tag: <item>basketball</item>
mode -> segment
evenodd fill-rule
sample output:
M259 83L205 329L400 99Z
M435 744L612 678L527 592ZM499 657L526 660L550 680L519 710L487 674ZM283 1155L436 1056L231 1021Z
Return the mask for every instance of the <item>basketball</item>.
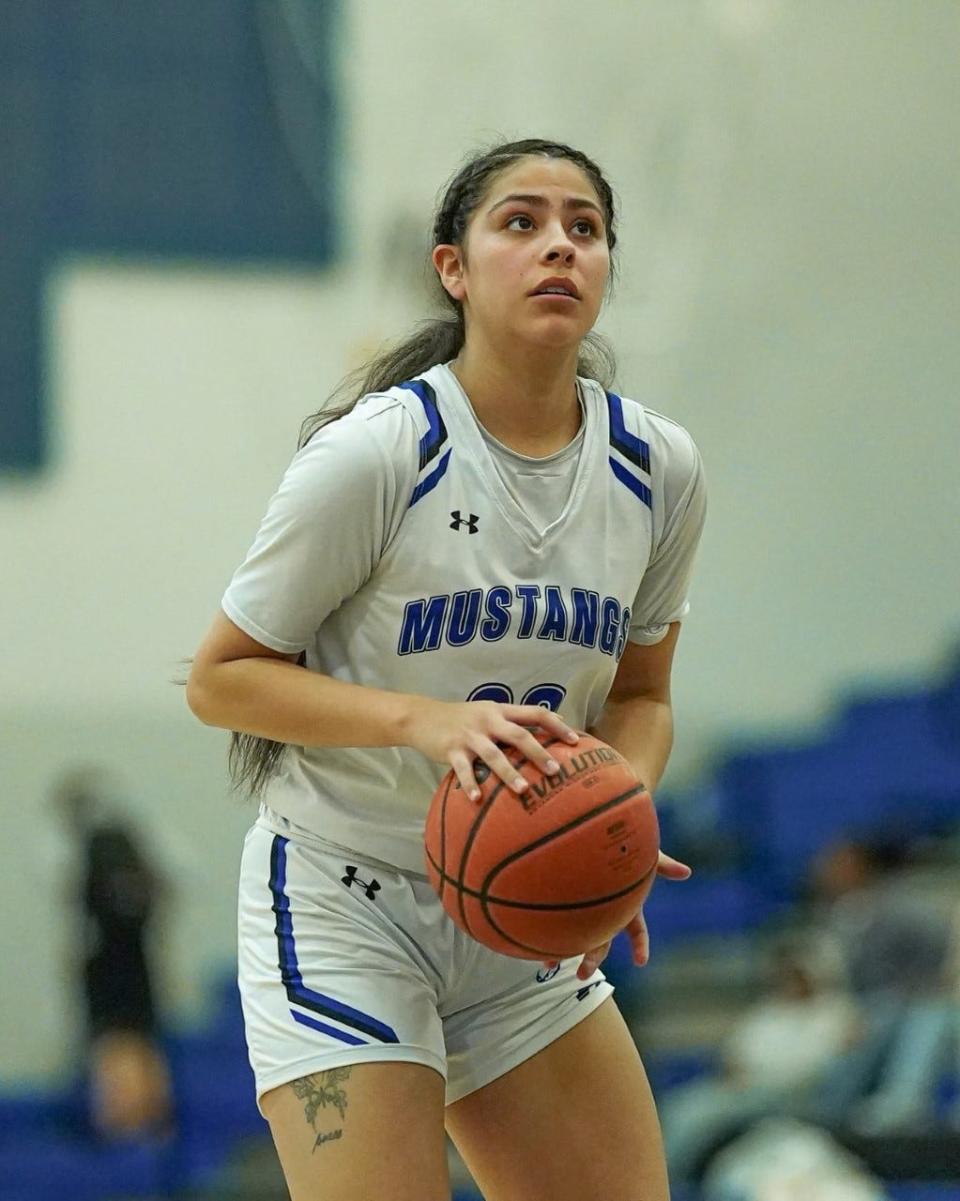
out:
M581 954L608 941L633 919L653 883L658 857L659 831L653 800L625 758L608 744L583 733L574 746L553 737L540 739L560 765L560 772L548 777L513 746L502 749L530 786L519 796L480 761L474 769L482 794L480 801L470 800L452 769L446 774L434 794L427 817L424 848L428 876L445 910L458 927L487 947L513 957L536 960L559 959Z

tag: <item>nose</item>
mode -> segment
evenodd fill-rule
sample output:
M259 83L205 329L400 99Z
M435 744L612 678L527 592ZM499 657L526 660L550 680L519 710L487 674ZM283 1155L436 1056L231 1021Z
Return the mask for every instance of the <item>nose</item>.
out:
M572 264L577 248L561 225L554 229L546 243L544 254L544 261L551 262L561 261Z
M568 264L572 264L575 254L575 248L572 243L565 239L557 239L551 243L544 256L546 262L551 262L562 261Z

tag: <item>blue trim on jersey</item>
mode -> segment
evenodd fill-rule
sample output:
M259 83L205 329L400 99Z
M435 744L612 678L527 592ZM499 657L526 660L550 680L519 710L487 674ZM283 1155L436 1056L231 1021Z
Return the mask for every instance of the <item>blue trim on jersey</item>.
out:
M442 445L446 442L448 435L437 405L436 394L432 386L421 378L401 383L399 387L412 391L421 400L429 425L428 430L419 441L419 471L423 469L439 452Z
M286 850L288 839L275 834L271 850L271 872L269 884L273 897L273 910L276 915L276 930L281 977L289 1000L320 1015L333 1018L382 1042L399 1043L396 1031L371 1016L308 988L304 985L297 958L289 899L286 895Z
M624 423L621 397L611 392L606 392L610 419L610 442L626 458L647 474L650 474L650 449L647 443L627 430Z
M412 507L424 496L436 487L447 470L452 451L448 450L441 459L437 467L416 486L412 494L408 507Z
M296 1022L336 1038L351 1045L369 1045L366 1040L355 1037L310 1017L291 1008L290 1013Z
M609 462L615 476L644 503L652 510L653 509L651 489L643 482L636 477L613 457L609 457Z

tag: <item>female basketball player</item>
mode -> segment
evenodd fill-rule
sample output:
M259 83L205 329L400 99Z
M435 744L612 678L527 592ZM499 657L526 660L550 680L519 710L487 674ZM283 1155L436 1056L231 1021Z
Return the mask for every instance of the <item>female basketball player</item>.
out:
M667 1186L657 1119L640 1058L599 966L610 944L560 964L540 965L494 953L453 927L425 877L422 838L429 797L448 767L475 793L478 763L522 791L501 746L515 746L547 773L555 770L533 729L573 741L587 728L619 749L655 789L671 746L670 669L705 507L700 459L689 435L674 422L603 389L607 371L585 344L606 295L616 237L612 191L594 162L566 145L532 139L500 146L467 162L449 185L436 218L432 259L453 319L433 322L367 369L349 407L307 420L301 445L196 657L188 685L188 703L201 721L232 730L234 776L264 793L260 814L245 843L240 891L240 982L259 1103L269 1122L294 1201L383 1197L395 1201L447 1201L446 1127L488 1201L666 1201ZM628 927L638 964L648 955L640 912ZM659 874L682 880L690 869L662 855Z

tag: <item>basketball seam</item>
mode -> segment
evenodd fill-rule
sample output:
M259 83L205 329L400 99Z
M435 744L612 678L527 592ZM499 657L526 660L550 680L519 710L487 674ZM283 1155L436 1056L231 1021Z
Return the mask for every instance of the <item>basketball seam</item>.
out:
M488 911L487 902L481 898L480 902L486 919L490 925L504 940L513 946L530 951L539 957L555 957L553 951L523 943L508 933L495 919ZM644 884L655 869L655 864L640 881L632 887L637 888ZM497 902L504 905L506 902ZM618 895L627 895L623 893Z
M564 832L573 829L628 800L639 793L647 791L645 785L639 784L605 803L600 807L579 817L521 849L497 865L488 875L484 881L479 894L471 891L478 901L486 921L502 938L513 946L537 953L541 950L521 942L507 933L495 919L490 911L491 904L499 904L505 907L536 909L543 912L547 907L538 904L523 906L518 902L499 901L490 896L489 888L494 878L511 863L533 850L548 843ZM618 893L604 899L604 901L614 900L642 887L656 867L656 860L643 876L631 886ZM597 901L580 902L576 905L568 904L554 906L554 911L577 908L583 908L602 903ZM463 909L463 890L461 881L460 904Z
M441 860L439 869L440 873L440 898L442 903L444 889L446 885L446 812L448 799L454 776L448 776L446 786L442 798L440 817L440 852ZM433 863L433 861L428 850L428 855Z
M617 892L588 900L582 899L570 902L542 903L508 899L465 886L456 881L462 894L477 900L506 907L548 911L558 911L585 908L605 903L626 895L647 880L656 865L652 865L639 879ZM428 851L429 862L440 875L439 864ZM449 883L455 883L454 877L444 873L442 878Z
M463 887L470 852L475 842L477 834L494 801L504 787L508 787L503 779L498 777L498 783L484 803L471 828L461 858L459 875L457 880L458 896L458 906L465 931L473 936L466 913L463 898ZM559 743L565 743L564 739L555 737L540 745L546 749ZM507 751L513 750L519 753L519 748L508 746ZM519 773L520 767L510 759L511 763ZM528 758L522 754L522 759Z
M535 841L520 848L503 860L488 874L481 891L485 892L492 878L515 860L544 845L567 831L574 829L613 808L636 795L647 791L644 785L640 784L616 796L589 812L581 815L562 826L545 834Z

